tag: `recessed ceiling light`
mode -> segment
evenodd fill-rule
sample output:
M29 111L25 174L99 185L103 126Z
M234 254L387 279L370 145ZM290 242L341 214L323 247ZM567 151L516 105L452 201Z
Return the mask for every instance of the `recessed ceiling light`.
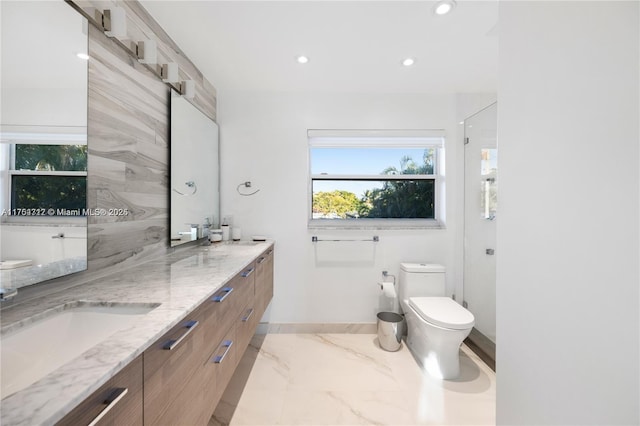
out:
M455 0L439 0L435 5L433 9L434 14L439 15L445 15L449 13L455 8L456 4Z
M305 64L309 62L309 58L303 55L301 55L296 57L296 61L301 64Z
M403 60L402 63L403 66L408 67L414 65L415 61L413 58L407 58Z
M90 56L85 53L77 53L76 56L81 59L85 60L89 60Z

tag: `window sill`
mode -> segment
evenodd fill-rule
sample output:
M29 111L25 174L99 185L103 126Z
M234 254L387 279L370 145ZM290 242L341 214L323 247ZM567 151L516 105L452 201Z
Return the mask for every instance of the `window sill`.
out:
M87 227L87 217L85 216L62 217L54 216L3 216L0 220L0 224L4 226L36 226L59 227Z
M312 219L308 221L307 229L332 230L414 230L418 229L422 230L431 229L437 230L442 229L446 229L445 224L437 220L431 219L339 219Z

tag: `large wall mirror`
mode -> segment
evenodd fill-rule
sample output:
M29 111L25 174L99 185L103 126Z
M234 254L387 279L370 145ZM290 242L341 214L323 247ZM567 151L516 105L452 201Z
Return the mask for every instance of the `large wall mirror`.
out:
M202 230L205 223L210 223L212 227L217 228L220 222L219 179L219 145L217 124L205 115L187 100L172 90L171 99L171 226L171 247L203 238Z
M1 49L0 182L0 276L2 288L17 288L87 269L87 220L86 216L87 176L87 131L88 29L86 19L64 1L1 1Z

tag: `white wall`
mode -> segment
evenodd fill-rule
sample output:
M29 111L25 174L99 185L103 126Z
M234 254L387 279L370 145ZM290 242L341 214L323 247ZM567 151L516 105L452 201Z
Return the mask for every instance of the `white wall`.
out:
M461 208L455 195L461 182L456 171L463 153L457 107L461 103L456 96L407 94L372 95L354 94L224 92L219 93L219 115L222 167L221 190L223 215L232 214L235 225L241 226L245 238L257 234L276 239L275 294L268 317L272 323L373 323L378 309L380 290L376 285L383 269L397 275L401 261L425 261L443 263L451 272L448 277L449 294L457 287L455 271L461 268L454 250L456 236L460 229ZM446 149L447 227L443 230L320 231L307 229L308 167L307 129L447 129ZM380 236L380 243L311 243L311 236L351 238L369 238L375 234ZM248 180L261 191L250 197L241 197L236 191L236 185Z
M500 2L500 39L498 141L500 156L500 217L498 222L497 329L497 419L499 424L609 424L639 424L639 208L639 63L638 2Z
M13 224L1 224L0 229L1 236L0 255L1 260L32 260L33 265L47 264L68 258L81 257L86 257L87 247L87 233L86 226L52 226L27 224L23 225ZM64 234L66 238L51 238L60 233ZM85 218L81 218L80 222L86 222Z
M74 126L87 127L87 88L66 88L62 89L50 88L23 88L17 89L3 88L1 105L3 125L40 126Z

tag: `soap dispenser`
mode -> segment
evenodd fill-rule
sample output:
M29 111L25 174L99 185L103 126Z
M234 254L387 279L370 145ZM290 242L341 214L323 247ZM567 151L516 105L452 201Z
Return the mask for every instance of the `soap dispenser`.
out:
M205 217L205 221L202 227L202 237L209 238L209 232L211 227L211 223L209 217Z
M225 217L221 226L222 232L222 240L224 241L228 241L230 236L230 226L228 223L228 219Z

